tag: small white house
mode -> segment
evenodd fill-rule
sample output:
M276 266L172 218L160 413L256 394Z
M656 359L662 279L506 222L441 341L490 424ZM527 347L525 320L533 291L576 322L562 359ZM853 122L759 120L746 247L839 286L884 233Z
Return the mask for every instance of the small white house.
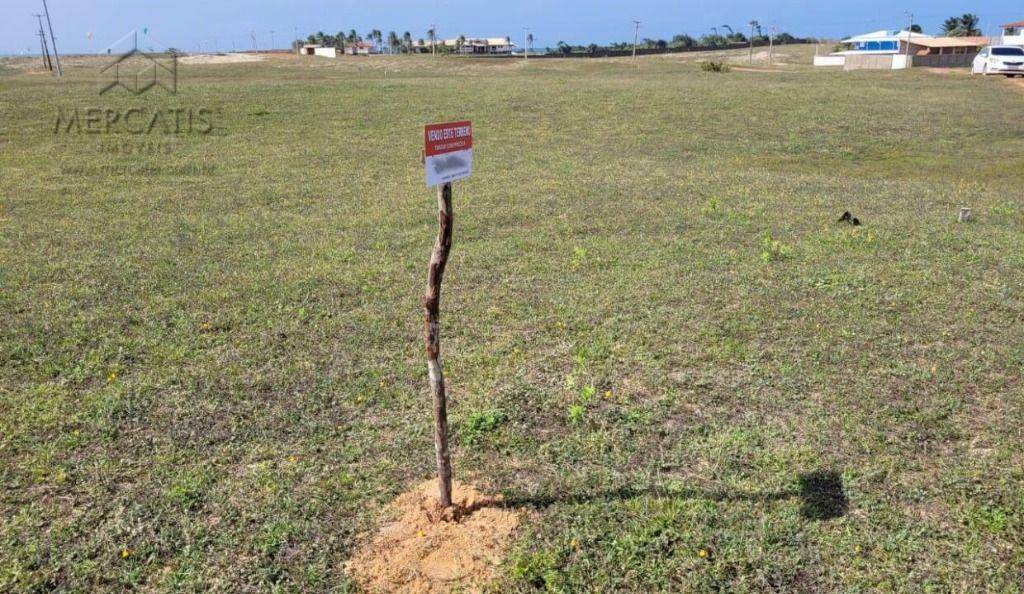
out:
M352 56L361 55L367 56L379 53L377 47L374 43L366 42L359 42L357 43L351 43L346 46L345 53Z
M874 68L899 69L907 67L907 61L904 56L907 52L907 44L917 40L932 39L931 35L904 30L898 31L881 30L844 39L841 43L849 45L850 49L832 53L826 56L815 56L814 66L842 66L848 69L865 68Z
M337 57L337 49L333 47L317 47L314 51L314 55L322 57L335 58Z
M508 37L488 38L479 38L463 37L465 38L447 39L443 42L446 47L455 48L456 53L466 54L507 55L511 54L516 46Z
M1002 44L1007 45L1024 46L1024 21L1017 21L1019 22L1010 23L1002 25Z
M481 38L462 36L464 37L440 40L436 41L437 46L458 54L474 55L511 55L516 46L509 37ZM410 47L414 53L431 53L433 49L430 41L418 40Z
M938 37L905 31L878 31L842 40L850 49L833 53L826 56L816 56L814 62L815 66L840 66L847 70L872 69L900 69L917 66L936 67L960 67L969 65L976 54L991 41L986 37Z

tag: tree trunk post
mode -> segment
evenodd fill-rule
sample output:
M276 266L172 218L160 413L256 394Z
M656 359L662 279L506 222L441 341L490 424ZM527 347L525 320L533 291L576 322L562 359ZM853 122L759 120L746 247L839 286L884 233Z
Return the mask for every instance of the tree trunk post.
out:
M434 432L440 503L443 508L451 507L451 466L448 442L447 399L442 367L440 359L440 337L439 314L441 285L451 246L453 226L452 205L452 183L446 183L438 187L438 210L439 226L437 240L433 248L428 267L427 287L424 299L425 317L425 341L429 381L433 402Z

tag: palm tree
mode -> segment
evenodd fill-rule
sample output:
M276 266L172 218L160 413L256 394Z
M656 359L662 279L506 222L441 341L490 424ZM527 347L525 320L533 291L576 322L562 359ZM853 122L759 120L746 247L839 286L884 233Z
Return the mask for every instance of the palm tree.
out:
M733 29L728 24L720 26L724 29L728 29L729 31L729 36L732 36L734 33Z
M432 53L436 55L436 28L432 26L428 29L427 34L430 40L431 44Z
M466 37L463 35L461 35L457 38L456 43L456 53L459 53L462 47L464 46L466 42Z
M526 38L527 50L531 47L534 41L534 37L532 33L528 33Z
M960 28L960 21L959 17L950 17L945 20L942 26L942 32L947 36L956 36Z
M400 41L398 36L395 31L390 31L388 35L388 39L389 53L393 54L395 52L395 48L400 45Z
M981 36L981 31L978 25L980 20L977 15L970 13L963 14L965 15L951 17L945 20L942 26L942 31L948 36L954 37L977 36Z
M961 26L964 31L964 36L980 36L982 32L978 26L980 22L980 18L976 15L972 13L966 13L960 17Z
M405 51L410 52L413 44L413 38L410 32L406 31L403 35L402 39Z
M351 44L354 44L363 40L358 34L355 29L351 29L347 37L346 41Z

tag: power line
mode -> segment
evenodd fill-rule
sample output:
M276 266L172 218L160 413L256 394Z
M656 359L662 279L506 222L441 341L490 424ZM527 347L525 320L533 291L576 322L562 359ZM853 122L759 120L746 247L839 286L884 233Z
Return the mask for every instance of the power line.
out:
M56 45L51 22L47 7L46 0L42 0L50 34L50 42L53 48L53 54L56 62L57 74L58 77L62 77L63 73Z
M39 31L37 35L39 36L40 40L43 64L44 68L51 71L53 70L53 65L49 53L47 45L46 38L41 19L43 15L34 12L33 16L37 17L39 25Z

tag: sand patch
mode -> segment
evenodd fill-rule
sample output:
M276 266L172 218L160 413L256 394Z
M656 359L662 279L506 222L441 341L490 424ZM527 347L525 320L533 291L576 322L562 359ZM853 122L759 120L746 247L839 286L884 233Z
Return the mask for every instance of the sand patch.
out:
M453 483L454 512L442 509L437 502L437 481L429 480L397 498L388 508L395 520L382 526L356 553L344 566L349 574L369 592L403 592L415 594L438 594L457 590L461 592L479 592L494 577L522 517L522 512L501 507L502 496L486 496L469 486Z
M249 54L233 53L227 54L198 54L182 56L177 60L183 64L224 64L248 62L257 62L265 60L262 56Z

